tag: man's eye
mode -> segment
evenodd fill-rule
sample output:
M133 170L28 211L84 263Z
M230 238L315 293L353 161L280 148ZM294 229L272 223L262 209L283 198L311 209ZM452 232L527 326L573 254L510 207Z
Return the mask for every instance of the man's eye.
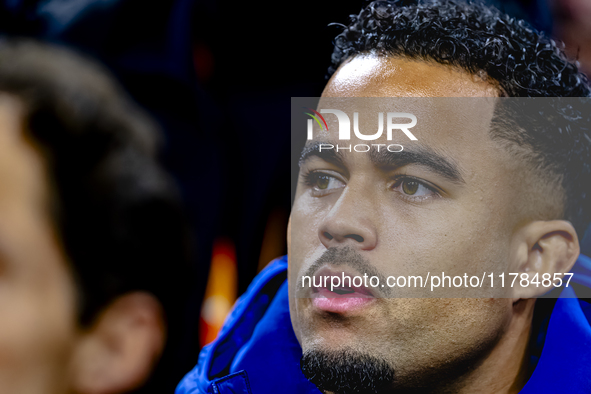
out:
M316 172L308 174L305 178L306 183L314 189L319 192L328 191L332 189L340 188L345 186L344 183L335 177L324 173L320 173Z
M419 189L420 185L417 181L407 180L409 181L406 180L402 182L402 190L403 190L405 194L412 195L416 194Z
M424 197L433 196L438 193L432 188L417 180L413 178L407 178L400 178L394 185L394 189L407 196L418 197Z

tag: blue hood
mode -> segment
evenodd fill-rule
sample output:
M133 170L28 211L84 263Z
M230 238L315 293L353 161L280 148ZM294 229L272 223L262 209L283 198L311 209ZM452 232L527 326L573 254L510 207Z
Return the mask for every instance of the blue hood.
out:
M177 387L176 394L261 394L265 393L306 394L322 394L319 390L305 378L300 369L301 349L291 326L286 275L287 271L287 258L283 257L274 261L256 277L245 294L238 300L215 341L202 349L197 366L187 374ZM544 346L534 372L521 393L591 393L591 304L577 298L573 288L564 288L561 297L556 302L547 329L544 333ZM573 270L574 275L572 281L591 288L591 258L580 256Z

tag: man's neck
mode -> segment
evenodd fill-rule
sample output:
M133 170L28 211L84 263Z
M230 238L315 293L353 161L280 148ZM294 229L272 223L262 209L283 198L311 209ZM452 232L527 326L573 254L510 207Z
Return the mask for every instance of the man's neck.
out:
M497 344L479 366L465 376L455 382L444 392L463 393L509 393L518 393L526 383L530 375L528 347L531 333L532 322L535 299L520 300L513 305L513 315L504 333Z

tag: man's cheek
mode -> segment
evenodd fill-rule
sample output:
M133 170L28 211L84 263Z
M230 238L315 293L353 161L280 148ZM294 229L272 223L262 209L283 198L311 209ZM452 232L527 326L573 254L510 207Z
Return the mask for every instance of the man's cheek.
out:
M314 213L310 214L303 214L301 209L293 212L292 215L291 225L289 234L290 240L287 241L291 246L290 250L292 254L299 254L304 250L313 248L321 243L318 236L318 231L322 218L321 214Z

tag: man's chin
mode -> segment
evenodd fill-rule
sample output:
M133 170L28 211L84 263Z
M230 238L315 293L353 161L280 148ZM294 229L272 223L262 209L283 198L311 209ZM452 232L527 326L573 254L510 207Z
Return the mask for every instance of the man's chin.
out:
M341 394L351 394L355 393L374 394L390 393L393 387L394 379L394 370L385 360L367 355L357 351L349 350L329 351L309 350L304 353L300 362L302 371L308 380L315 384L321 390Z

